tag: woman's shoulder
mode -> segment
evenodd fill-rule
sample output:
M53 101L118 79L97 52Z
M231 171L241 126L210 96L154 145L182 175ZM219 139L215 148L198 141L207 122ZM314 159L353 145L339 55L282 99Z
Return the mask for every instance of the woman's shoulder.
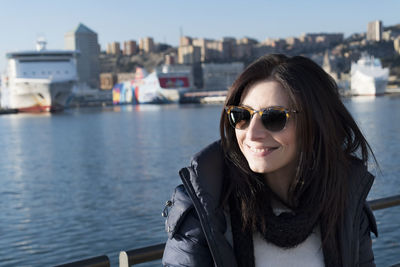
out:
M220 163L223 161L224 155L223 148L222 150L221 140L218 140L208 145L192 156L191 161L191 165L196 167L202 164L203 163L208 163L208 164L213 162L216 164Z
M180 175L185 187L190 193L190 198L197 197L203 205L213 207L218 206L221 192L224 180L225 164L225 159L223 150L220 141L216 141L206 147L192 157L191 164L189 167L181 169Z
M356 157L351 157L350 160L349 171L350 189L355 189L367 187L371 187L375 177L371 174L368 170L367 164L360 159Z

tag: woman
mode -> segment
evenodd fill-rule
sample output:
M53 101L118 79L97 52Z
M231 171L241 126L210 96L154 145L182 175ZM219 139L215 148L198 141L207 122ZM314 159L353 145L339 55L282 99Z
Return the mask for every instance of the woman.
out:
M370 232L377 234L375 219L365 200L373 182L373 177L366 169L369 153L373 154L368 144L354 120L341 102L335 81L310 59L298 56L290 58L283 55L268 55L262 57L246 68L229 90L220 122L221 141L215 142L193 157L191 166L180 171L183 185L176 187L166 223L168 238L163 258L163 264L169 266L375 266L371 242Z

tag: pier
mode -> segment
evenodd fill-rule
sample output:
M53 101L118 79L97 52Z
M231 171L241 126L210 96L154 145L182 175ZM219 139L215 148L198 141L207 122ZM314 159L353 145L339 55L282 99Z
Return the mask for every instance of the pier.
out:
M204 91L198 90L200 91L196 91L184 93L180 100L180 103L223 103L225 100L227 94L227 90L219 91Z
M161 243L150 246L139 248L131 250L125 251L121 251L119 255L119 267L130 267L138 264L152 261L162 259L163 253L165 247L165 243ZM110 267L110 259L105 255L95 257L60 265L54 267ZM368 201L368 203L373 211L384 209L396 206L400 206L400 195L396 195L394 196ZM400 267L400 261L399 263L389 267Z

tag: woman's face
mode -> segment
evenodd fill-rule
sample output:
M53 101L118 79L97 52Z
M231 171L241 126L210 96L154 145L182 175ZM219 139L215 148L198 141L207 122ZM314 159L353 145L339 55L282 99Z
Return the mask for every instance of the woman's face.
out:
M248 127L243 130L235 129L237 141L241 151L247 160L250 168L254 172L268 175L286 175L294 173L297 163L297 147L296 132L293 113L290 117L284 129L278 132L272 132L266 129L263 125L259 114L255 114L251 120ZM261 110L270 107L282 107L289 110L289 104L288 97L281 85L277 82L269 80L265 80L257 83L247 89L243 94L240 105L249 107L255 110Z

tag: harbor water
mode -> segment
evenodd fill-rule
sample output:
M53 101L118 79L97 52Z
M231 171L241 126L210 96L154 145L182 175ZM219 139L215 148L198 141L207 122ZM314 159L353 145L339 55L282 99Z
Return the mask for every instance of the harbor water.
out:
M109 255L113 267L118 265L118 252L165 242L167 237L164 231L164 219L161 215L165 201L169 199L175 186L180 183L178 172L181 167L188 165L191 155L219 137L218 127L222 105L139 105L111 107L70 109L58 114L14 114L0 116L0 266L50 266L101 255ZM382 172L374 172L377 176L368 199L386 197L400 193L400 97L392 96L373 98L360 97L344 99L345 104L356 119L374 150ZM388 266L400 262L400 206L375 212L380 236L372 240L377 266ZM161 261L156 261L139 266L159 266Z

